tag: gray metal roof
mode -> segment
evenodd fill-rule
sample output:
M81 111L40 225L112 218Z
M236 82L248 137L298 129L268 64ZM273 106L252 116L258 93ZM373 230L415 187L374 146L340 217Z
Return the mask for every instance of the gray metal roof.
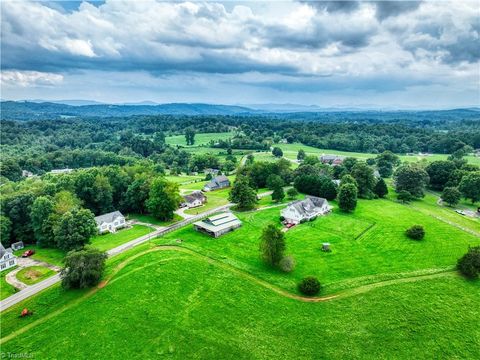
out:
M309 215L315 213L315 208L320 207L322 207L327 201L326 199L307 195L304 200L298 200L293 202L288 205L294 207L300 214L304 214Z
M8 252L9 253L13 253L12 249L10 248L5 249L5 247L0 242L0 257L1 259L4 255L4 254Z
M230 212L225 212L220 214L212 216L201 221L195 222L194 225L205 229L209 231L216 232L225 229L241 225L241 221L233 214Z
M190 203L196 200L199 200L204 201L206 198L204 194L200 191L195 191L190 194L182 196L184 197L185 202Z
M113 222L116 218L120 217L124 217L123 216L120 211L116 211L109 213L105 214L95 217L95 222L96 220L97 225L101 225L103 223L109 223Z

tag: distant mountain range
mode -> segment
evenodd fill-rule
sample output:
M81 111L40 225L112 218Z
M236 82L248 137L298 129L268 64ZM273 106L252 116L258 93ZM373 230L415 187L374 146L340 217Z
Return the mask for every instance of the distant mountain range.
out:
M260 104L243 106L237 105L225 105L194 103L178 103L158 104L151 102L120 104L105 104L87 100L63 100L56 102L43 102L39 100L31 101L1 101L1 118L15 120L51 119L75 117L119 117L137 115L236 115L242 116L255 115L265 115L280 116L287 118L319 119L330 120L342 114L345 120L377 119L400 118L412 118L439 119L444 117L467 118L477 118L480 114L480 108L421 111L409 110L405 111L383 110L351 108L323 108L314 105L310 106L291 104Z

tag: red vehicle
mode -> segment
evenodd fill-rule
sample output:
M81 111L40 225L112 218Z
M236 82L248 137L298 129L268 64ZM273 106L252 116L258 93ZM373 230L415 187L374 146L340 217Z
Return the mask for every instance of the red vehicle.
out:
M28 250L26 251L22 254L22 256L23 258L31 256L36 253L35 252L34 250Z
M292 227L296 225L292 223L287 223L286 226L287 228L291 228Z

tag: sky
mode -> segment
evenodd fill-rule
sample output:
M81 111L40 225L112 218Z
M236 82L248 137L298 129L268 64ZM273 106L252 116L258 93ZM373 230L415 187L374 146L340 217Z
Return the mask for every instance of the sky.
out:
M223 104L297 104L327 107L349 107L415 109L436 109L480 106L480 1L280 1L172 2L149 0L65 1L45 1L1 0L1 98L11 100L38 99L50 100L85 99L111 103L151 101L160 103L181 102L197 102Z

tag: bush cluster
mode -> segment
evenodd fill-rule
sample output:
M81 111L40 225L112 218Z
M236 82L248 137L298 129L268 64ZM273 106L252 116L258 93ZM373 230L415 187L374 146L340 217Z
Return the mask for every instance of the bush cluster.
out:
M303 278L298 285L298 288L300 292L306 295L311 296L318 294L321 288L321 285L319 281L316 277L312 276L308 276L304 278Z
M410 238L414 240L421 240L423 239L425 235L425 231L422 225L414 225L413 226L406 230L406 235Z
M280 260L279 265L280 270L281 270L284 272L288 273L294 270L296 264L294 258L291 256L285 256Z
M467 253L463 257L458 260L457 264L457 268L462 274L468 278L473 279L478 278L480 273L480 245L475 247L470 247Z

